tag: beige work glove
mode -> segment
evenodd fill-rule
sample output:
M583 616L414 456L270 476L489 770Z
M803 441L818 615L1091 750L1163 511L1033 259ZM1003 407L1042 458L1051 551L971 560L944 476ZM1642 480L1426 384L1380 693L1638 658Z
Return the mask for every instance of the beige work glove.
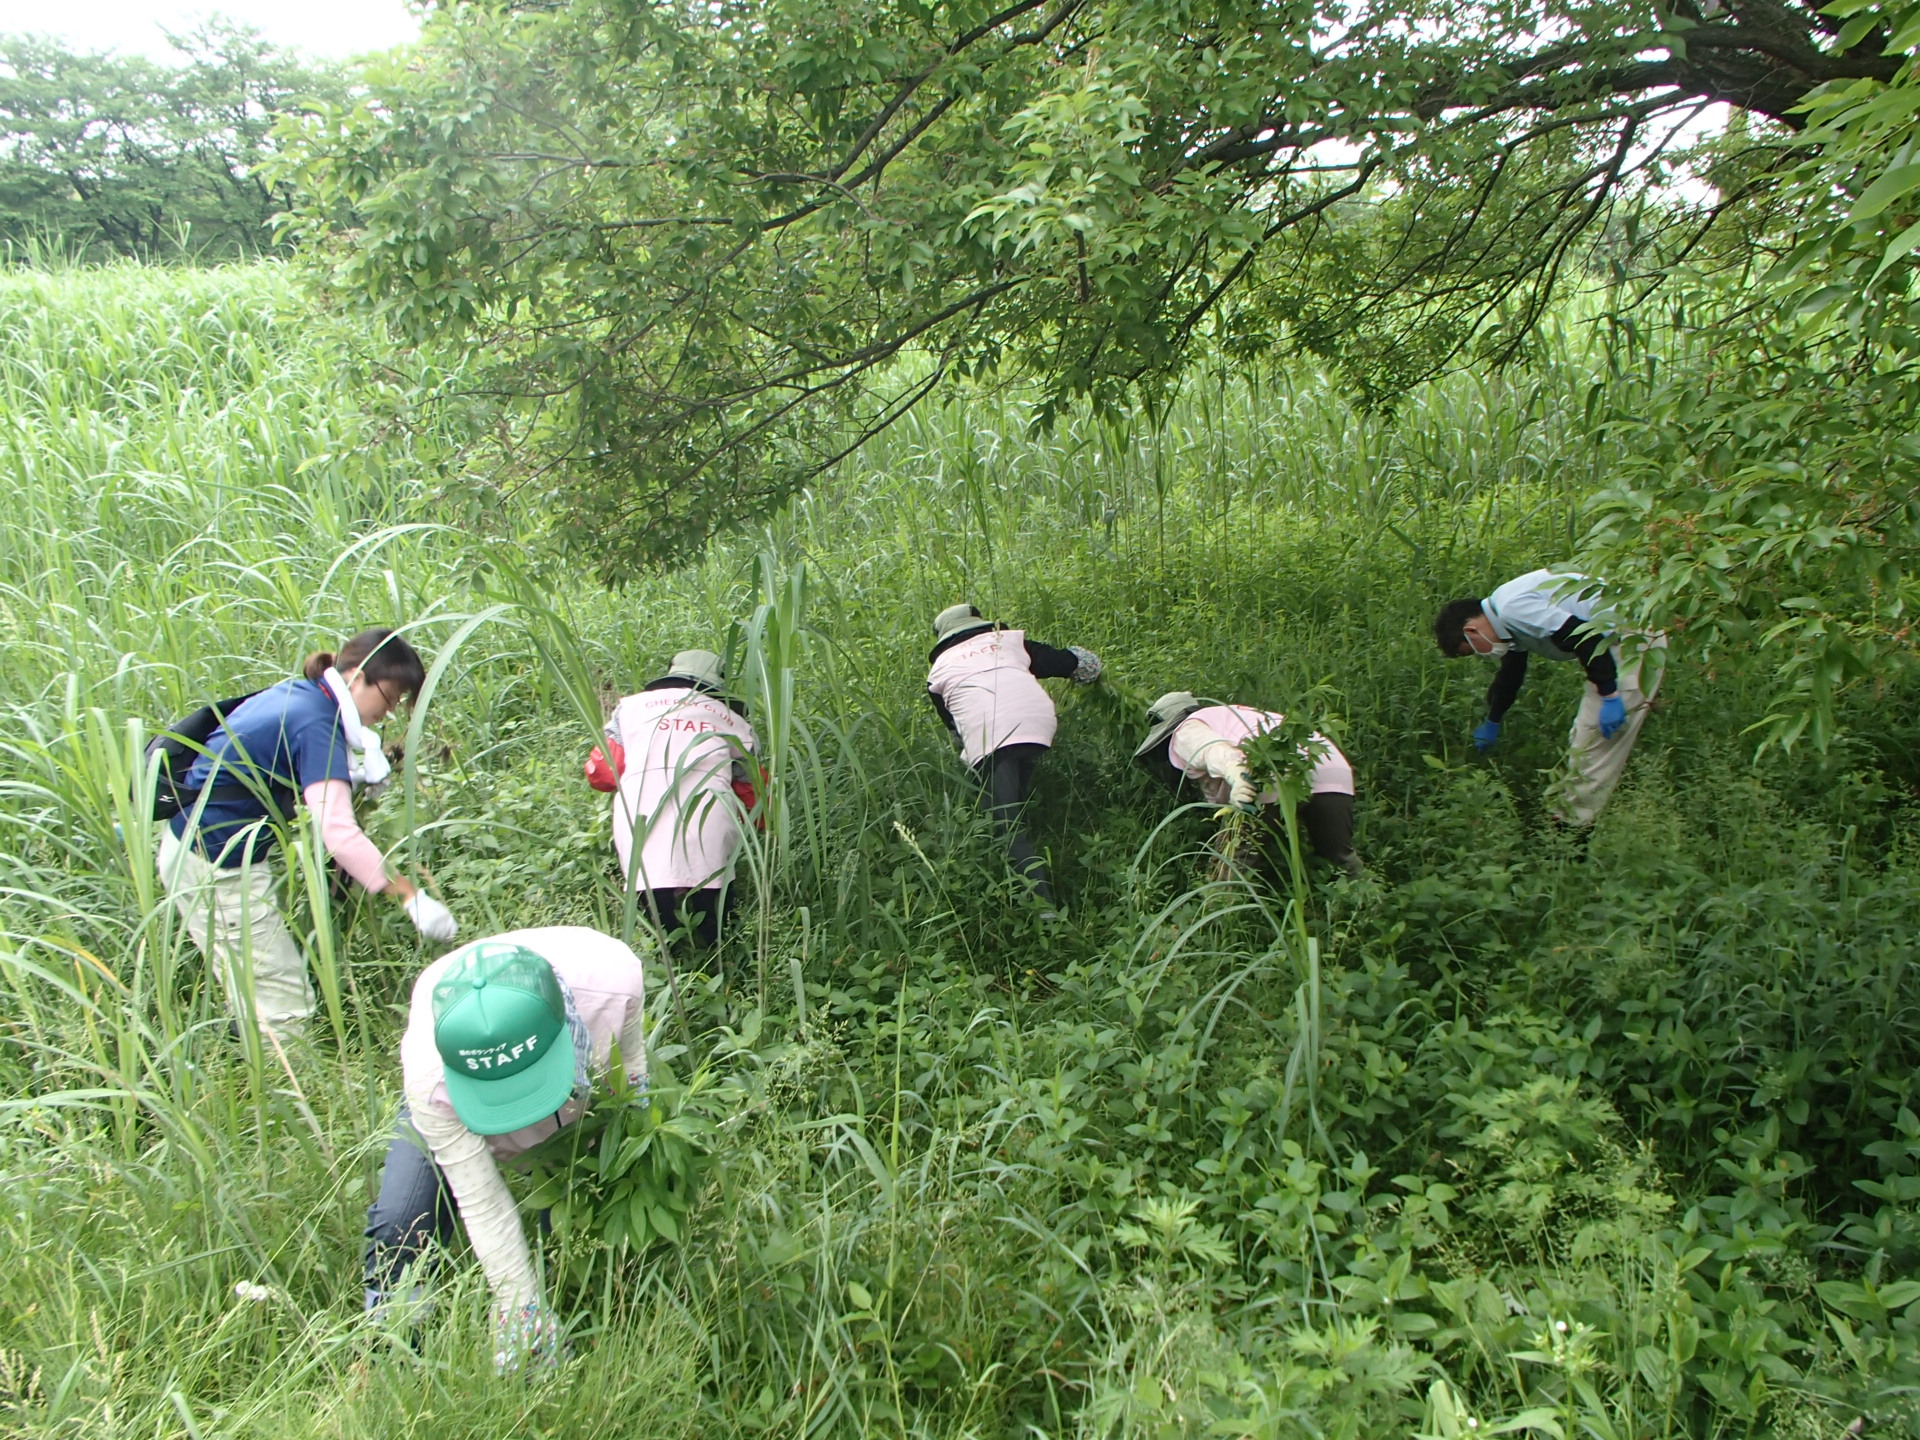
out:
M1205 753L1205 762L1210 772L1230 786L1229 803L1244 810L1257 808L1259 792L1248 773L1244 759L1238 747L1226 741L1209 747Z

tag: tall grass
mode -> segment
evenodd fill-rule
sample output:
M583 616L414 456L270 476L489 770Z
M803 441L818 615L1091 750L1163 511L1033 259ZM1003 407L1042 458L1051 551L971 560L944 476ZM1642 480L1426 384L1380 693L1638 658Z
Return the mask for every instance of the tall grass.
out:
M0 1253L16 1283L0 1313L0 1415L23 1434L439 1435L503 1433L1062 1435L1489 1433L1840 1433L1862 1412L1899 1425L1916 1379L1902 1268L1918 1260L1915 929L1920 907L1911 805L1865 748L1748 763L1744 680L1691 667L1682 651L1629 783L1583 857L1537 824L1542 774L1557 758L1576 677L1536 673L1492 760L1465 744L1488 673L1438 658L1425 629L1436 602L1572 553L1582 498L1614 460L1580 422L1605 361L1569 332L1527 372L1450 378L1388 418L1359 414L1309 372L1196 379L1156 424L1077 418L1038 434L1019 395L969 392L912 416L762 531L610 595L546 553L538 515L466 511L457 440L415 398L457 380L310 313L278 270L12 272L0 282L0 1006ZM587 1290L556 1289L576 1326L574 1362L544 1383L493 1378L474 1269L456 1255L417 1334L361 1321L357 1234L397 1099L394 1047L422 947L386 906L335 901L307 834L278 863L325 1002L322 1034L290 1055L231 1041L218 991L158 891L133 779L150 729L200 701L284 677L301 655L371 622L403 623L432 662L396 791L366 818L380 843L430 875L472 933L545 922L592 923L648 947L659 1059L722 1069L740 1092L685 1243L608 1260ZM695 644L726 652L759 727L770 783L718 974L680 974L681 1009L612 856L606 807L579 776L607 705ZM1168 688L1277 704L1326 686L1360 776L1364 880L1215 878L1204 809L1177 810L1130 762L1146 699ZM1039 929L922 692L931 614L960 598L1041 638L1099 650L1110 682L1067 694L1033 818L1073 921Z

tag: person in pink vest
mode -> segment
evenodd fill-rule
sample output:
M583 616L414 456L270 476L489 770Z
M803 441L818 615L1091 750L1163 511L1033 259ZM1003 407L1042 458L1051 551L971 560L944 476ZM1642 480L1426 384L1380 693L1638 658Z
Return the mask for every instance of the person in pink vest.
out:
M1249 773L1242 747L1245 740L1283 723L1284 715L1241 705L1204 703L1188 692L1168 692L1155 701L1146 714L1150 729L1134 758L1176 792L1183 781L1194 781L1209 804L1259 810L1271 826L1279 827L1277 790L1261 790ZM1346 757L1326 737L1314 734L1315 749L1307 799L1299 806L1299 820L1315 853L1353 875L1364 871L1353 847L1354 772Z
M414 981L407 1026L399 1046L405 1098L366 1223L365 1305L373 1313L418 1289L422 1278L416 1266L432 1242L445 1249L462 1225L491 1290L498 1333L495 1366L508 1371L525 1359L550 1362L558 1356L557 1324L543 1297L517 1208L499 1169L580 1117L617 1057L630 1086L644 1091L647 1079L644 975L640 958L623 942L585 927L561 926L511 931L469 944L428 965Z
M1047 908L1041 918L1056 917L1047 867L1026 834L1020 816L1031 795L1038 762L1051 745L1058 724L1054 704L1038 681L1043 678L1070 679L1081 685L1097 681L1103 667L1095 653L1077 646L1059 648L1030 639L1022 632L983 619L972 604L956 604L941 611L934 619L936 642L929 656L928 698L960 746L962 760L981 780L988 809L1003 834L1013 866Z
M758 746L743 706L725 697L723 661L710 650L679 651L664 675L619 702L606 723L602 745L593 750L584 770L593 788L613 795L613 838L627 884L646 895L656 922L667 932L685 931L704 949L717 944L725 899L746 815L756 803L749 758Z

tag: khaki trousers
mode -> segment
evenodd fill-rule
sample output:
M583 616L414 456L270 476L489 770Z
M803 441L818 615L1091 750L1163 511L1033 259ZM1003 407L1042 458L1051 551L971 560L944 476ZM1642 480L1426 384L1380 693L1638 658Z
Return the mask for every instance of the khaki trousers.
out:
M1638 659L1629 666L1617 646L1612 650L1618 669L1617 688L1627 712L1625 725L1609 739L1602 736L1598 724L1602 699L1596 687L1588 681L1569 735L1569 754L1565 772L1549 790L1555 817L1571 825L1588 826L1595 822L1619 782L1663 677L1666 641L1664 635L1650 638Z
M232 870L215 865L163 826L156 859L162 884L194 942L214 965L232 1013L241 1020L250 1015L260 1030L282 1041L298 1038L317 1006L304 959L272 897L274 874L265 863L248 863Z

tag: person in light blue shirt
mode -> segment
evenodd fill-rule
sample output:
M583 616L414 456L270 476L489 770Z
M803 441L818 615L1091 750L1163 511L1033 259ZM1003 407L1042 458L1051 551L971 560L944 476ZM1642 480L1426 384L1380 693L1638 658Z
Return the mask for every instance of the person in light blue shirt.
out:
M1653 637L1630 664L1622 655L1615 621L1603 603L1604 583L1579 573L1542 568L1509 581L1483 599L1465 598L1448 602L1435 617L1434 632L1440 650L1450 658L1476 655L1500 662L1487 696L1487 718L1472 731L1475 747L1483 752L1497 743L1505 717L1525 682L1530 656L1580 663L1588 681L1570 733L1568 768L1554 788L1555 815L1565 823L1585 827L1595 822L1619 782L1659 685L1664 637Z

